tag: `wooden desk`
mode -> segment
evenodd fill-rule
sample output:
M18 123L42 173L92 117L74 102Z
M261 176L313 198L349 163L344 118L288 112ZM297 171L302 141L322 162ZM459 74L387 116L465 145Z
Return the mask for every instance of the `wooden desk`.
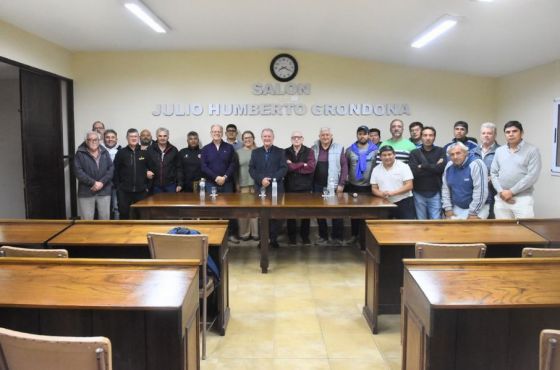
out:
M188 193L161 193L149 197L131 206L138 218L145 219L157 219L195 217L224 218L229 219L258 217L261 235L269 236L269 219L296 218L339 218L346 217L368 219L386 217L389 208L396 206L384 199L360 193L356 199L345 193L339 194L332 198L323 198L320 194L298 193L289 193L281 194L277 199L273 199L269 196L263 199L253 194L242 194L238 193L220 194L214 199L207 195L201 198L198 194ZM260 266L263 273L268 272L269 260L269 246L268 237L263 237L261 241L261 250Z
M199 369L199 337L198 261L178 260L109 260L1 258L0 266L0 326L36 334L80 336L107 336L111 341L113 352L113 369L118 370L167 370Z
M541 236L549 241L549 246L553 248L560 248L560 221L559 217L554 219L523 219L517 220L520 224L530 229Z
M43 247L47 241L70 226L73 222L70 220L46 220L0 219L0 245L7 245L27 247Z
M403 320L404 326L402 370L473 370L477 369L508 370L538 370L539 350L539 334L542 329L560 327L560 258L540 259L516 259L444 260L405 260L403 301L404 305Z
M217 320L216 325L221 335L225 334L230 315L229 302L229 273L228 254L229 248L225 240L227 228L227 221L154 221L77 221L70 227L49 241L48 246L52 248L63 248L68 250L71 258L79 257L84 258L150 258L147 240L147 232L167 233L172 227L181 226L194 229L209 236L210 253L220 268L221 276L220 284L217 290L218 294L217 301Z
M440 243L484 243L488 245L486 257L520 257L523 246L543 246L547 244L547 240L512 220L475 220L451 221L447 220L427 221L380 220L367 222L366 248L366 292L363 313L373 333L377 333L377 318L380 313L400 313L400 287L402 287L403 267L402 258L414 258L414 246L417 241Z

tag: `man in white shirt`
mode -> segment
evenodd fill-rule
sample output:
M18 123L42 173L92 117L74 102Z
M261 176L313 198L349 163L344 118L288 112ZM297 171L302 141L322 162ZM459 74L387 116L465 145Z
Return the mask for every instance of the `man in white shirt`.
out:
M403 219L416 219L415 209L412 192L413 186L413 175L408 165L400 161L396 160L395 151L392 146L387 145L382 147L379 151L381 160L381 165L376 166L372 172L370 181L373 195L385 198L394 203L398 207L391 212L392 218Z

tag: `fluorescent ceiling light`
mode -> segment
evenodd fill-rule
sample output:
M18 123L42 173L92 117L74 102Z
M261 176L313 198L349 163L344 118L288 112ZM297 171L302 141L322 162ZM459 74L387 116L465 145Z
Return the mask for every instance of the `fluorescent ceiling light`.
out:
M458 22L458 17L453 16L449 15L445 15L440 18L433 24L421 34L412 42L411 46L415 48L421 48L440 36L455 26Z
M141 20L153 30L158 33L165 33L169 31L169 27L153 12L143 3L139 0L126 0L122 2L126 8L137 17Z

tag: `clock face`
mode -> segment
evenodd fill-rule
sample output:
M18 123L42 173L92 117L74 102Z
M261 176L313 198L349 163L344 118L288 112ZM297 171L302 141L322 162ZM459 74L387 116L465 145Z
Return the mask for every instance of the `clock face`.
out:
M271 73L275 79L282 82L286 82L292 80L296 75L298 71L298 66L297 62L294 57L288 54L280 54L273 58L271 63L270 68Z

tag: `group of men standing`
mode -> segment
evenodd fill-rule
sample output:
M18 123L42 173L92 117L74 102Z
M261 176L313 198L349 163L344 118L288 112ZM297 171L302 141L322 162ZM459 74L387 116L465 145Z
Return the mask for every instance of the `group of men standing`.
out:
M212 125L210 132L212 141L201 148L197 132L188 132L187 147L180 150L169 142L169 130L158 128L155 141L148 130L129 129L126 134L127 146L118 147L116 131L105 129L102 122L96 121L77 150L74 169L79 183L78 196L82 219L93 219L96 207L99 219L109 219L112 202L123 220L130 217L130 205L142 199L149 193L195 191L199 180L205 177L208 190L214 186L219 193L235 192L239 171L238 150L250 149L248 172L256 192L269 192L274 181L278 192L321 193L327 188L334 188L336 192L366 193L385 198L397 205L391 217L405 219L533 217L533 186L538 178L541 164L538 149L523 140L523 128L520 122L510 121L503 126L507 145L499 146L496 141L496 126L491 123L482 124L479 144L475 138L468 137L468 124L461 120L454 124L454 139L443 147L435 146L436 129L416 121L409 125L410 138L403 137L404 125L403 120L395 119L390 124L391 138L382 142L380 129L358 126L356 133L356 141L346 148L333 140L331 128L321 128L318 139L311 147L305 146L302 131L292 131L290 147L282 149L274 145L274 131L268 127L261 132L262 147L254 147L254 135L249 131L242 133L243 140L252 138L246 148L237 138L237 127L232 124L226 126L226 141L222 125ZM318 219L319 238L316 243L320 245L352 243L357 240L361 225L359 220L351 220L351 240L343 241L343 219L333 219L330 233L325 219ZM300 220L299 236L303 244L310 244L310 220ZM298 233L296 220L288 219L287 224L289 244L296 244ZM271 246L276 247L280 223L271 220L270 231ZM237 241L237 222L231 221L230 241Z

